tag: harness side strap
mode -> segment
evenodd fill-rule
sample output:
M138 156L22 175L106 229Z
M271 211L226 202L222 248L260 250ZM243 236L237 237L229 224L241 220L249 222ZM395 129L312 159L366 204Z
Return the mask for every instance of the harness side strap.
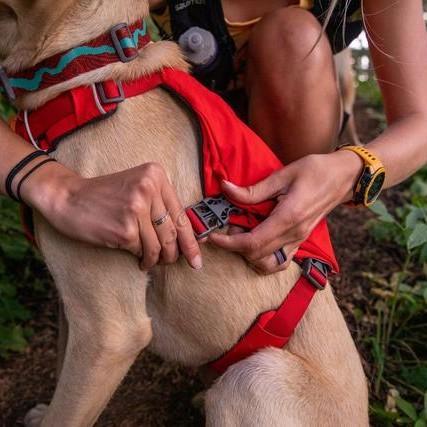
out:
M221 374L230 366L235 363L248 357L257 351L267 347L283 348L288 342L308 308L317 290L323 289L327 283L327 275L322 268L317 266L317 260L309 258L301 261L309 260L310 268L308 271L303 267L302 275L291 290L282 304L278 309L266 312L261 315L240 341L221 357L210 364L210 367L215 371ZM313 276L317 284L313 285ZM300 264L299 260L295 261Z

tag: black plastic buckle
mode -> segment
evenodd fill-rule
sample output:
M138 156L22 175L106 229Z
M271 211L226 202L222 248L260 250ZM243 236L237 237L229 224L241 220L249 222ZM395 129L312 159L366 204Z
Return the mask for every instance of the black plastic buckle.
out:
M9 101L12 102L16 100L16 95L4 68L0 66L0 83L4 91L4 93Z
M314 258L304 258L300 264L301 269L304 276L316 289L320 290L324 290L328 279L329 266L323 262ZM320 283L313 275L311 270L315 269L322 275L324 279L324 283Z
M125 63L129 62L135 59L138 55L138 50L137 46L134 46L136 52L128 56L125 52L123 46L122 48L121 41L122 37L118 37L118 31L125 28L129 38L132 39L132 35L127 23L120 23L111 28L110 33L112 39L113 45L121 61Z
M230 214L234 213L238 214L242 211L233 205L223 196L217 197L209 197L204 199L200 202L190 207L202 222L206 229L207 230L200 234L196 234L196 238L199 240L209 235L210 233L227 225L229 221Z
M103 104L122 103L125 99L124 90L121 82L119 81L120 82L115 82L118 89L119 95L115 97L109 98L107 96L104 89L103 82L96 83L95 86L97 92L100 100Z

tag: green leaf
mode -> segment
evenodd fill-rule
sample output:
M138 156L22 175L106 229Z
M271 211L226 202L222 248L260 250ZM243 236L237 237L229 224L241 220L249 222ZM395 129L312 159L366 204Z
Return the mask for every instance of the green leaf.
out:
M402 230L394 223L389 223L376 221L370 225L369 230L371 234L377 242L390 241L395 240L397 236L402 236ZM406 239L403 240L405 241L404 245L406 245Z
M407 245L408 249L410 250L425 244L426 242L427 244L427 224L418 223L415 227L412 232L408 238Z
M390 214L386 206L381 200L377 200L370 208L371 211L377 215L378 219L379 220L383 222L389 223L393 223L396 222L395 218Z
M411 193L425 197L427 196L427 183L424 179L420 177L416 177L413 182L410 189Z
M405 222L405 226L408 228L413 229L419 222L423 223L426 216L426 209L417 207L411 207L411 211L409 213L406 217Z
M427 263L427 243L422 246L419 257L419 261L421 264L426 263Z
M417 413L415 408L411 403L400 397L395 398L398 408L408 416L411 420L416 421L418 417L417 418Z
M24 350L27 345L27 341L25 340L23 331L20 326L6 327L0 325L0 351L3 350L1 354L6 354L6 351L13 351L20 352Z
M15 261L19 261L23 260L29 249L28 243L21 239L17 239L16 236L2 236L0 243L0 247L3 251L5 253L6 257L11 259Z
M427 427L427 423L422 419L418 419L414 425L414 427Z

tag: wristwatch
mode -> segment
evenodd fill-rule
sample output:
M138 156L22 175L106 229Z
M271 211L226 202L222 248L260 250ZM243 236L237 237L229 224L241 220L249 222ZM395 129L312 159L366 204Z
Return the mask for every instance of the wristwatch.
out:
M345 145L339 148L341 150L348 150L353 152L359 156L364 162L364 168L354 188L353 199L351 203L353 205L363 205L367 207L371 206L377 199L383 187L385 180L385 169L382 163L378 158L378 157L365 148L360 146Z

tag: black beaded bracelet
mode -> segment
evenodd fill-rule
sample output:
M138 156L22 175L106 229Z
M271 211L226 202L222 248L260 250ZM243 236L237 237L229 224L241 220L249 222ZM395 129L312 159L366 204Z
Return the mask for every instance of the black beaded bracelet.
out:
M29 177L32 174L38 169L45 164L51 162L55 162L57 161L53 158L49 158L42 161L36 165L25 174L21 179L18 184L16 193L18 201L22 202L21 193L21 189L22 185Z
M32 161L40 156L44 156L48 155L43 151L39 150L31 153L24 158L16 165L12 169L7 176L5 183L5 188L8 195L15 201L20 201L13 192L12 188L12 184L14 179L20 171Z

